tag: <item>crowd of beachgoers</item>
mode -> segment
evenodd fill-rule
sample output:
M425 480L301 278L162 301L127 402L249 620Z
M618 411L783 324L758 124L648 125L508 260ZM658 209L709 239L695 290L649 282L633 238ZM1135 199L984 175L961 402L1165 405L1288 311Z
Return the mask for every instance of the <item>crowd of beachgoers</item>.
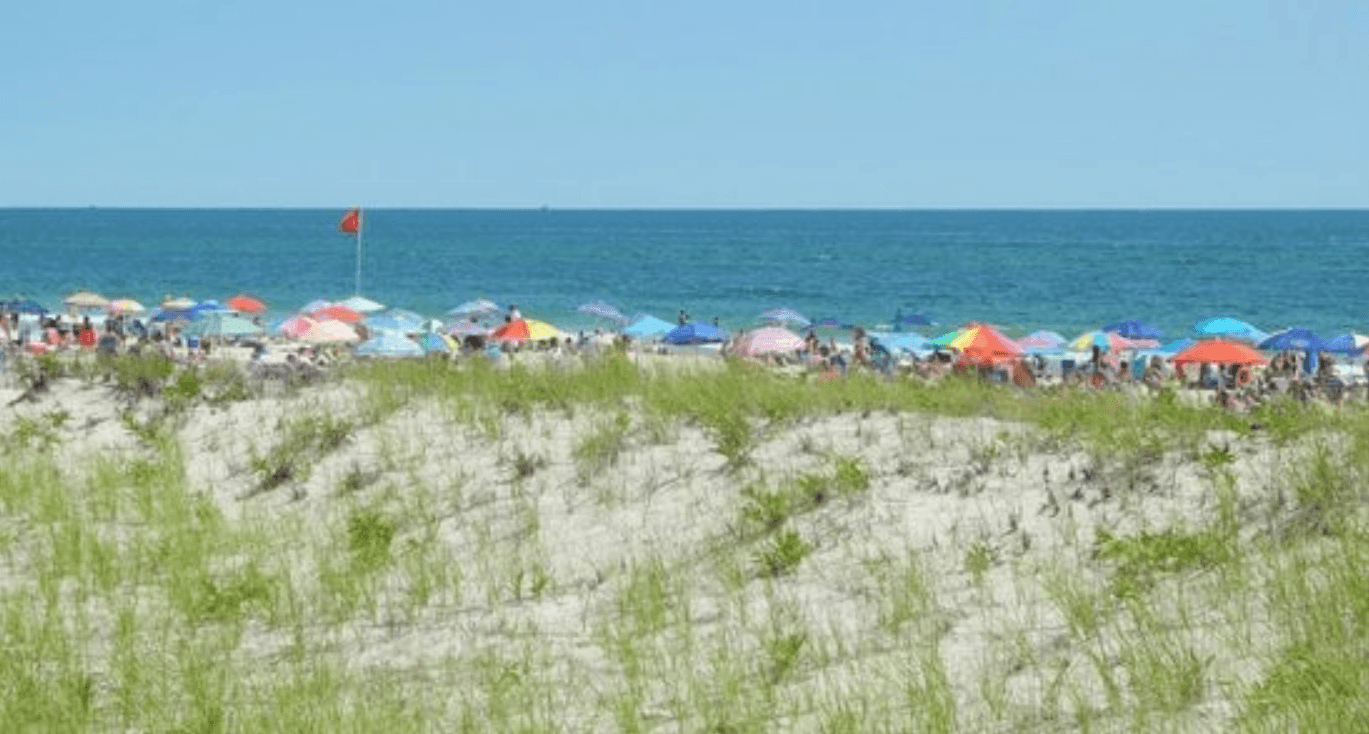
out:
M1369 364L1358 349L1335 354L1315 348L1254 351L1260 340L1242 333L1250 358L1184 358L1194 339L1165 350L1154 340L1100 330L1071 342L1047 331L1012 340L986 324L969 324L934 341L913 332L877 333L858 325L816 326L785 310L766 312L751 329L729 332L715 324L695 323L682 310L675 324L653 319L652 330L609 312L606 327L571 333L481 298L445 322L382 306L360 297L340 302L314 302L278 325L264 322L265 305L250 296L236 296L223 303L173 300L148 313L83 292L65 314L48 314L0 302L0 328L6 364L45 355L158 353L177 362L232 361L260 378L319 375L340 363L359 358L420 357L455 360L485 359L502 366L522 362L562 362L609 350L639 358L650 355L734 358L772 367L781 373L839 380L858 373L934 382L950 374L968 374L1012 386L1064 385L1143 392L1182 388L1205 392L1213 403L1239 411L1279 394L1337 404L1353 398L1369 399Z

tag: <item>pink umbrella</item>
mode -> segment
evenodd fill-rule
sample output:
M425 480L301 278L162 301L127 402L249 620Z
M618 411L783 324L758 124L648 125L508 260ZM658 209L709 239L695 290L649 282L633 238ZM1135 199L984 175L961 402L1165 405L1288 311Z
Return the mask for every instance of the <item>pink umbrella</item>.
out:
M781 327L763 327L746 333L734 344L732 349L733 353L743 356L754 357L769 354L791 352L804 349L805 343L803 339L793 332Z
M348 342L359 341L360 337L354 328L348 324L337 320L325 320L317 322L299 334L298 338L305 341L320 342Z
M318 322L306 316L298 315L285 320L277 327L277 331L289 337L296 338L313 326Z

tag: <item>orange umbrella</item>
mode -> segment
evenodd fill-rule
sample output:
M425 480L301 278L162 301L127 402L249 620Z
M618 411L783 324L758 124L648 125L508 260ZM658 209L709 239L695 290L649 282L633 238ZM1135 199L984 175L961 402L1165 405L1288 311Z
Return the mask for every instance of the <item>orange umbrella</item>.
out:
M1019 346L992 327L984 324L974 324L949 343L949 347L957 349L970 361L994 363L1020 356L1025 353Z
M359 312L343 305L334 303L320 308L308 314L308 315L317 320L333 320L354 323L360 323L365 317Z
M545 322L534 319L516 319L502 325L491 333L490 337L495 340L506 341L516 341L539 340L554 338L559 338L560 333L556 328Z
M1237 364L1243 365L1267 364L1268 360L1256 350L1243 343L1221 339L1201 341L1177 354L1172 360L1175 364L1192 363Z
M258 299L244 294L239 294L227 300L226 305L229 309L242 312L247 312L258 314L265 312L267 308L266 304Z

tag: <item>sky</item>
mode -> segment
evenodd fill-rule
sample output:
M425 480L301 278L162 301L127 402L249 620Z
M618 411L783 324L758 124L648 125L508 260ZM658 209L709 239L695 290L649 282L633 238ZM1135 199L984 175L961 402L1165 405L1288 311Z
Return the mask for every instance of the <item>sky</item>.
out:
M393 0L389 2L258 0L205 4L180 0L20 0L6 5L0 30L0 206L738 208L970 208L1369 207L1369 3L1346 0L965 0L646 2L642 0Z

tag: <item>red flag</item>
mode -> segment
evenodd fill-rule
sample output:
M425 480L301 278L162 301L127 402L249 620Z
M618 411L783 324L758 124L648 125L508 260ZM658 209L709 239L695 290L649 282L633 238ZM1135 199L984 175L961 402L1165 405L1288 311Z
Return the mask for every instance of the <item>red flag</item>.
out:
M361 212L360 208L353 208L344 215L339 224L339 231L344 234L355 235L359 232L361 225Z

